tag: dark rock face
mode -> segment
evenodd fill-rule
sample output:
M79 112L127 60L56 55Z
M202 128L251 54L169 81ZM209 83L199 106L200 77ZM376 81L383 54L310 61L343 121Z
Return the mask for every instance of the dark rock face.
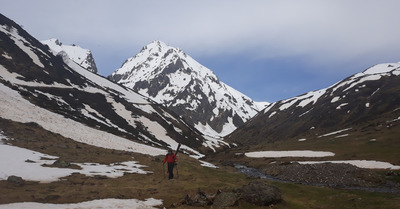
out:
M242 200L256 205L265 206L277 203L281 201L282 199L280 190L276 187L268 184L262 181L253 181L237 190Z
M9 176L7 179L8 182L19 185L23 185L25 182L22 178L22 177L11 175L13 176Z
M98 71L97 67L95 63L95 61L91 52L86 58L86 61L89 65L90 66L86 68L87 70L92 72L96 74L98 73Z

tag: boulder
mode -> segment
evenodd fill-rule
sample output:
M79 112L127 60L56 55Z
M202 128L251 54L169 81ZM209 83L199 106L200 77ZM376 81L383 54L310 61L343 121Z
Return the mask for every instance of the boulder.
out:
M66 168L71 166L71 163L64 160L56 160L53 164L53 166L61 168Z
M7 180L9 182L19 185L23 185L25 181L22 179L22 177L12 175L8 177Z
M238 201L238 198L236 194L232 192L223 192L218 195L217 194L216 198L215 198L212 206L215 208L230 207L237 205Z
M249 183L249 184L242 187L237 190L238 194L240 198L241 199L245 201L256 205L265 206L277 203L281 201L282 199L280 190L276 187L272 185L270 185L262 181L253 181Z
M198 188L197 194L193 197L187 194L181 201L180 204L174 204L174 206L183 205L202 207L207 207L212 206L212 208L218 208L233 207L238 205L239 201L247 202L255 205L264 206L268 206L280 202L282 199L280 190L276 187L268 184L260 180L251 182L247 185L241 187L241 188L228 192L223 192L219 190L215 193L211 194L207 194Z
M185 196L181 202L181 204L185 205L196 206L204 207L212 204L213 202L212 195L208 195L200 189L199 188L197 194L193 197L188 196L190 195L185 195Z

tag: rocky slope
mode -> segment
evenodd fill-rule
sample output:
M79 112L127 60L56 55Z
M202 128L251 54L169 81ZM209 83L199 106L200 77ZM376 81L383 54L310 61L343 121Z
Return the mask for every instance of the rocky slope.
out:
M292 98L273 103L253 118L243 126L227 137L226 141L248 146L259 145L258 149L271 150L272 143L274 149L320 149L341 154L343 159L356 159L362 156L373 159L381 158L399 164L397 151L395 151L399 141L397 136L400 131L400 94L400 63L379 64L345 79L327 88L311 92Z

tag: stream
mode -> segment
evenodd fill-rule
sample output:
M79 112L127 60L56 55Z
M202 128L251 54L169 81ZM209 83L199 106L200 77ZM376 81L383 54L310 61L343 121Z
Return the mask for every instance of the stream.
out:
M379 187L362 187L348 186L344 186L332 187L332 185L326 184L307 183L301 182L297 182L279 179L273 176L267 175L265 173L258 169L249 167L239 164L234 164L236 171L247 175L251 177L264 179L277 182L286 183L294 183L315 186L326 187L342 189L353 190L359 190L371 192L385 193L400 194L400 187L395 183L391 181L386 180L386 184Z

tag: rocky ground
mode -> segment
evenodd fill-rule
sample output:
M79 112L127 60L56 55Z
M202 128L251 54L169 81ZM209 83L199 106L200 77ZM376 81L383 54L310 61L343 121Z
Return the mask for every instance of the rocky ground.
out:
M260 206L270 206L274 204L278 203L282 201L282 197L281 192L278 188L272 185L266 183L260 180L254 180L248 184L236 189L229 191L223 191L219 190L215 193L208 194L203 191L199 189L198 190L196 195L192 196L188 194L178 203L174 204L174 206L191 206L204 207L211 206L214 208L222 208L236 206L239 204L239 201L248 203Z
M321 164L309 164L287 163L281 164L274 164L262 170L265 174L281 180L312 185L319 185L337 188L377 188L386 189L384 191L400 193L400 184L389 181L375 171L364 169L348 164L325 163ZM390 173L394 175L399 175L395 171Z

